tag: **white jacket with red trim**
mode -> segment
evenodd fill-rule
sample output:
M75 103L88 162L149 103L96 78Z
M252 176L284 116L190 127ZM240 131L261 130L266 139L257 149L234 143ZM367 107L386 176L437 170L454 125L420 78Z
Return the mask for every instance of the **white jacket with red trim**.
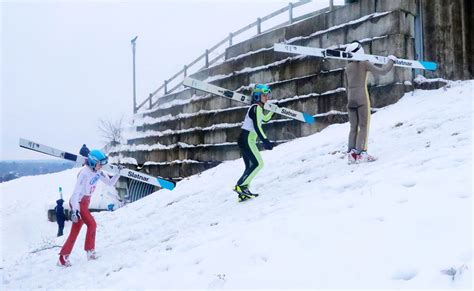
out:
M84 196L91 196L95 189L98 181L100 180L109 186L113 186L118 180L121 175L117 174L111 178L101 171L94 171L88 166L84 166L79 173L77 181L72 195L70 199L70 203L72 207L72 211L80 210L79 203Z

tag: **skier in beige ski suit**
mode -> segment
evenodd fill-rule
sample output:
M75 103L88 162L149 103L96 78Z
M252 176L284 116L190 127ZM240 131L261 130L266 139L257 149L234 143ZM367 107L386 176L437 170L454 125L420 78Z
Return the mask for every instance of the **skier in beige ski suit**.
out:
M350 131L348 141L348 159L349 163L362 162L368 162L375 161L376 158L367 154L368 133L370 125L371 109L370 100L367 87L367 72L369 71L375 74L383 75L389 72L392 68L396 59L394 55L387 57L391 60L381 67L376 66L368 61L352 61L347 64L345 71L347 82L347 89L348 103L347 107L350 124ZM365 54L360 42L355 41L346 47L346 52Z

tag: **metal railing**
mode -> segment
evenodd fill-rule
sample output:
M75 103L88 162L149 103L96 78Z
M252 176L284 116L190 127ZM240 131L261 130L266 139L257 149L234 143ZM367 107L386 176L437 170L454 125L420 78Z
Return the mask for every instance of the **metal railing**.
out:
M127 186L125 198L126 203L131 203L143 198L158 190L159 189L154 186L140 181L129 179L129 183L127 183Z
M161 91L164 93L160 96L163 96L173 92L181 86L183 81L178 82L175 86L169 88L172 81L181 76L184 78L188 75L188 69L200 61L204 59L204 66L197 70L198 71L209 67L221 59L225 57L225 51L213 58L210 58L210 54L223 44L228 43L229 46L232 46L232 42L235 37L252 28L257 27L257 35L261 34L264 32L288 25L300 20L310 17L317 14L317 11L305 14L298 17L293 17L293 9L311 2L311 0L301 0L294 3L290 3L286 6L264 17L258 19L254 22L234 32L229 33L229 35L221 41L216 44L209 49L206 49L204 53L190 63L186 65L179 71L170 78L165 80L161 86L151 93L149 94L148 98L138 105L134 110L135 113L146 104L149 103L149 109L153 108L158 101L158 96L153 103L153 98ZM262 23L272 18L288 11L288 20L278 25L268 29L262 32ZM329 0L329 9L332 10L333 6L333 0Z

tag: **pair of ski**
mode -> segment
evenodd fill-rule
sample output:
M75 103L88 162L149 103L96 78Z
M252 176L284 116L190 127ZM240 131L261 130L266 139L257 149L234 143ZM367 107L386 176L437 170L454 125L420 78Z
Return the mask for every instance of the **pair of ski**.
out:
M252 97L240 93L223 88L212 84L188 77L186 77L183 82L183 85L189 87L209 93L226 98L247 104L251 104ZM266 102L264 105L264 109L281 115L287 117L304 122L311 124L315 122L314 117L310 114L283 107L279 107L278 105L272 103Z
M159 177L155 177L139 172L130 169L118 167L117 165L107 164L103 166L103 170L115 174L120 174L121 176L136 180L165 189L172 190L175 188L176 183L172 181ZM20 147L45 154L56 157L75 162L75 166L79 167L83 166L86 161L85 157L60 150L52 147L37 143L36 142L20 138L19 143Z
M288 44L276 43L274 46L274 50L279 52L283 52L295 54L306 55L314 56L324 58L338 59L352 61L368 61L375 64L385 64L389 61L388 57L381 56L368 54L356 54L348 52L338 50L309 47L293 45ZM397 59L394 64L396 66L414 69L421 69L434 71L437 67L437 64L433 62L410 60L406 59Z
M356 54L338 50L299 46L286 44L277 43L273 46L275 51L296 54L307 55L325 58L338 59L350 61L368 61L377 64L385 64L389 61L388 57L366 54ZM251 104L251 97L237 92L233 91L208 83L188 77L183 80L183 85L189 87L209 93L237 101L247 104ZM266 110L294 119L311 124L314 123L314 117L309 114L278 106L268 102L263 106ZM397 59L394 65L396 66L414 69L421 69L434 71L437 67L436 63L432 62L403 59Z

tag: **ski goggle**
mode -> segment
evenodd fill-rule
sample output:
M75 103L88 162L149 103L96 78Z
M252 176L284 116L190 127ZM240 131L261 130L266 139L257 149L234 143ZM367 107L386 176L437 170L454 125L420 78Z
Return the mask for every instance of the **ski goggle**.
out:
M93 165L100 164L102 166L106 165L108 162L108 157L102 158L104 159L98 160L98 159L94 157L93 159L92 157L92 163Z
M258 87L253 90L254 93L261 93L267 95L269 95L271 93L271 89L269 87L265 86L266 87Z

